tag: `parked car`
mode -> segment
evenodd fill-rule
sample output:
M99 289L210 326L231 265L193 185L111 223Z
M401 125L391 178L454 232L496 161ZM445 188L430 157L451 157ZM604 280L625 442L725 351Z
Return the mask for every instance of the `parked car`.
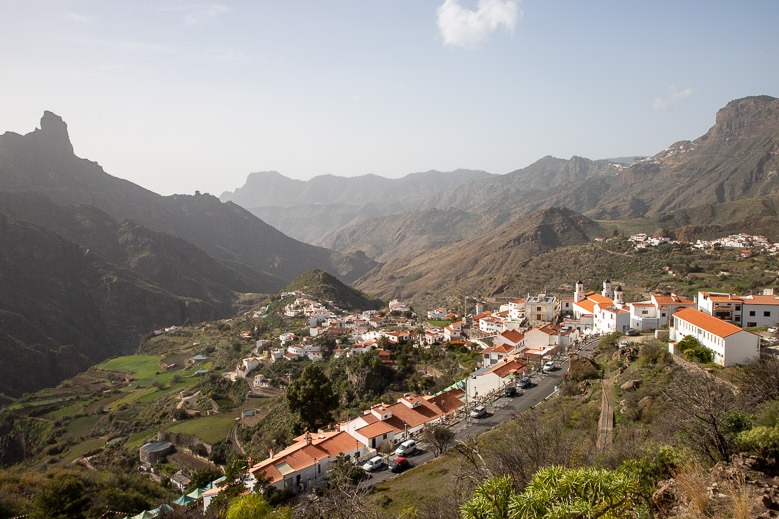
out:
M628 346L629 344L629 342L627 341L623 341L619 342L618 346L620 349Z
M639 331L631 329L629 329L626 333L627 336L637 336L641 335Z
M512 397L516 395L517 393L517 388L514 386L507 386L504 390L504 396L508 397Z
M517 386L522 389L530 388L532 384L530 377L524 377L518 382Z
M485 416L486 416L487 412L486 408L483 406L479 406L477 407L476 407L470 411L470 417L475 418L481 418Z
M361 468L367 472L372 472L377 470L381 468L384 464L384 458L380 456L375 456L370 459L364 464Z
M544 365L542 369L543 372L548 373L552 371L554 371L555 367L556 367L554 361L549 361L544 364Z
M404 457L413 454L417 449L417 445L415 440L411 439L403 442L398 446L394 452L396 456L400 457Z
M399 457L389 463L389 471L397 473L402 472L407 469L411 467L411 465L407 459L403 457Z

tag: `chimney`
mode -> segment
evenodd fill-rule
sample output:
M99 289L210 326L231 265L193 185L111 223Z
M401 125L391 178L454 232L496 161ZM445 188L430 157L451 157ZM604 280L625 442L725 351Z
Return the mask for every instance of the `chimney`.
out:
M307 432L306 435L305 439L306 441L306 445L311 445L312 441L312 438L309 432Z
M274 451L275 450L271 449L269 451L269 457L270 459L274 459Z

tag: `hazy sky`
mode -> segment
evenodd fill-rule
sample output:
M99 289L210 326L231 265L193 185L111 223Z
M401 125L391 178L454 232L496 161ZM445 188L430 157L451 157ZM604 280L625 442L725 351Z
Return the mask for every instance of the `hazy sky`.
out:
M322 173L349 176L370 173L396 178L416 171L470 168L505 174L545 156L599 158L656 153L677 140L697 138L713 124L716 111L734 98L760 94L779 96L779 41L776 34L778 1L654 0L390 0L244 1L124 0L0 0L0 130L26 133L35 129L44 110L54 111L67 121L76 154L100 163L106 171L163 194L209 192L217 195L242 185L249 172L274 169L292 178L306 179Z

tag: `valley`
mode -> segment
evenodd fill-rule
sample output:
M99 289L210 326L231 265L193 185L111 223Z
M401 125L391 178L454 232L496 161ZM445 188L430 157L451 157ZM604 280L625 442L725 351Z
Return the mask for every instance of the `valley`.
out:
M476 170L416 173L400 179L321 176L305 183L271 172L251 174L243 187L217 197L207 194L161 196L106 173L98 164L75 156L64 120L48 111L32 133L0 135L0 431L0 517L52 514L50 495L69 496L67 517L133 516L218 517L243 505L245 488L282 517L466 517L488 485L516 504L529 497L522 492L549 470L593 470L605 482L622 481L631 492L631 510L684 514L693 509L683 489L661 502L655 492L688 473L705 478L703 466L751 455L761 470L750 481L770 481L775 427L779 262L776 98L761 96L735 100L719 111L715 125L699 139L679 142L651 157L604 160L546 158L503 176ZM422 451L410 455L411 469L398 477L385 470L369 477L358 467L377 455L389 466L399 445L413 438ZM712 426L685 415L685 406L702 405L676 385L685 378L719 396ZM599 440L600 421L612 424L610 441ZM725 510L736 498L722 499L709 510ZM424 492L432 483L447 487L439 495ZM766 511L779 500L765 490ZM682 460L695 457L702 466L686 466ZM446 491L449 505L434 510Z

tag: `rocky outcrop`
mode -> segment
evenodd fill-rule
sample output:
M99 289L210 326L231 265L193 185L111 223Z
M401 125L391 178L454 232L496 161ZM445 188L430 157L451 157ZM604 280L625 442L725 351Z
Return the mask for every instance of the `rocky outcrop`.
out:
M767 469L772 466L765 460L739 453L729 462L719 462L708 471L699 468L691 469L684 469L671 479L659 482L651 500L660 517L667 518L698 517L748 517L764 519L779 517L779 478Z

